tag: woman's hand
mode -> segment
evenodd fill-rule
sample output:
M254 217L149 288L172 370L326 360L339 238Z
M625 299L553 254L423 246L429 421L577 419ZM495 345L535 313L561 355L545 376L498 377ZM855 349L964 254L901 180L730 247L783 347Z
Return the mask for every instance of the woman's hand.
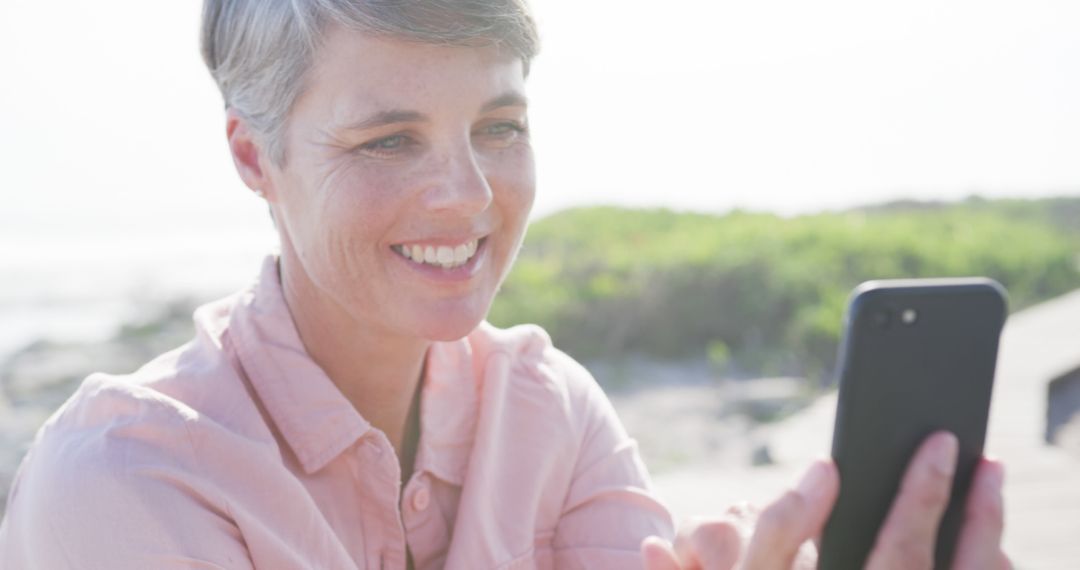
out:
M673 545L656 537L649 537L641 544L646 570L812 569L816 564L816 552L807 541L819 537L839 491L839 477L833 462L821 460L809 469L795 489L787 492L758 514L746 509L734 509L723 518L695 520L681 528ZM895 500L867 562L867 569L932 568L935 538L940 520L947 505L956 461L957 443L953 434L938 433L931 436L922 444L909 466ZM953 567L959 570L978 569L1008 569L1010 565L1000 546L1003 527L1002 486L1004 473L1000 463L984 459L977 469L969 496Z

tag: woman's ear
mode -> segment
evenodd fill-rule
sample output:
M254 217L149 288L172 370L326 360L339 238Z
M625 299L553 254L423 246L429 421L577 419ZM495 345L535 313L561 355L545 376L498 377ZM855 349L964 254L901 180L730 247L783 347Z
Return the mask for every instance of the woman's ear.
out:
M229 148L237 171L244 184L261 197L269 199L272 191L268 168L270 164L270 159L266 151L248 125L247 120L233 109L228 109L226 113L226 131Z

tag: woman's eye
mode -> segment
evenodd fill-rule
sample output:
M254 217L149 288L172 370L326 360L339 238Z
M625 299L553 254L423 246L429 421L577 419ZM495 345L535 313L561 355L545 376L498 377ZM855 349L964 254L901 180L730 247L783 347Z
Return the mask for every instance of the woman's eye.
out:
M503 138L512 138L518 135L526 133L527 129L524 124L513 121L502 121L486 126L482 131L485 135Z
M392 135L377 139L361 145L358 149L362 151L377 154L389 154L402 149L409 143L408 138L404 135Z

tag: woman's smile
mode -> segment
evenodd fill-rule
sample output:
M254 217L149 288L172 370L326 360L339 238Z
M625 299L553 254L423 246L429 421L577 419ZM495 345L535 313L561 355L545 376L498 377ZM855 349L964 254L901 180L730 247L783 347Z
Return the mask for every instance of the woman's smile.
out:
M412 270L428 279L442 283L469 281L482 269L486 252L487 236L463 240L457 239L412 241L390 247L395 256Z

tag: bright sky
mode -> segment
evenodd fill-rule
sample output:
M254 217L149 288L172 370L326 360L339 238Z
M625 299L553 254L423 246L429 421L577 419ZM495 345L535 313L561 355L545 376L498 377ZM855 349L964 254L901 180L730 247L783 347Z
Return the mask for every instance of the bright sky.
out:
M535 0L545 45L530 82L540 181L538 214L581 203L614 203L722 211L736 206L794 212L865 203L901 196L960 197L976 191L994 195L1080 194L1080 2L1073 0L911 0L900 2L765 0L744 1ZM148 232L265 228L266 214L233 174L224 142L221 100L197 56L198 2L3 0L0 4L0 55L4 76L0 97L0 231L76 237L89 230L128 241Z
M868 2L864 0L755 0L729 1L551 0L538 6L546 32L546 51L538 62L533 84L545 204L554 207L580 200L720 210L736 205L793 212L864 203L902 196L961 197L975 191L996 195L1036 195L1080 191L1080 2L1073 0L909 0L902 2Z

